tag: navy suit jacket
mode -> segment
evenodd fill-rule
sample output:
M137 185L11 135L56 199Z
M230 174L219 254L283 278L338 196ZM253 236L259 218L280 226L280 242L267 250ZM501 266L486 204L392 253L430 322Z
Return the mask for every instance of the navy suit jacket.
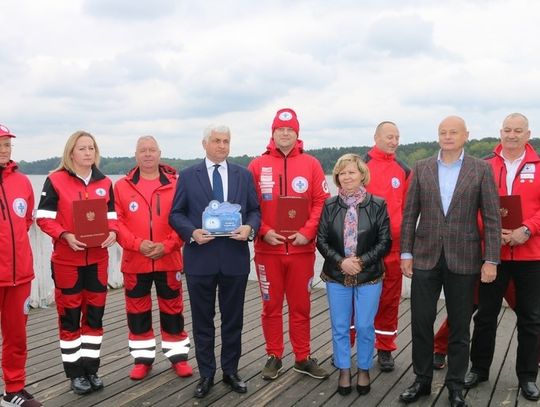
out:
M247 241L239 241L226 237L218 237L205 244L200 245L194 241L190 243L193 231L202 228L202 213L213 198L212 190L206 166L204 160L184 170L180 173L169 219L171 225L185 242L183 253L184 261L184 270L186 274L201 275L212 275L221 272L226 275L241 275L248 274L250 270L250 253ZM228 180L228 202L241 205L242 223L251 226L256 234L260 225L260 209L252 175L247 169L241 166L227 162Z

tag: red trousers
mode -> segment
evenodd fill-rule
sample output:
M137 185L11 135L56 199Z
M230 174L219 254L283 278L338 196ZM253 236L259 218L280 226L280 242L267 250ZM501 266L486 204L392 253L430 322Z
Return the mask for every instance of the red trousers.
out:
M434 340L434 353L447 354L447 350L449 334L448 322L446 318L439 329L435 335ZM515 296L515 289L514 285L513 280L510 280L504 297L510 307L514 309L516 303ZM478 299L478 283L475 289L474 302L475 300L475 310L477 309Z
M384 258L385 272L385 276L377 314L375 320L375 329L376 337L375 348L379 350L392 351L397 349L395 342L397 336L398 322L398 314L401 297L403 275L400 268L400 253L397 251L392 251Z
M102 322L107 292L107 276L108 258L100 262L84 266L74 266L52 263L52 271L55 288L55 298L59 320L60 348L65 372L68 379L97 373L100 362L100 354L103 332Z
M0 321L2 333L2 362L3 379L5 383L5 391L11 393L17 392L23 389L25 385L25 367L27 356L27 344L26 325L28 317L29 307L29 299L31 287L31 281L17 286L0 287Z
M310 316L311 302L310 297L312 280L314 275L315 253L304 253L289 255L280 255L255 253L255 261L263 303L263 307L261 316L263 331L266 343L266 351L268 355L274 355L281 358L284 352L283 329L283 301L286 297L289 311L289 335L296 361L305 360L310 354Z
M150 365L154 362L155 356L156 341L152 325L152 309L151 286L155 284L160 314L161 342L162 351L172 364L187 360L190 343L189 338L184 329L182 286L182 274L178 271L170 271L168 272L138 273L124 273L125 298L129 332L129 346L130 352L136 364L145 364Z

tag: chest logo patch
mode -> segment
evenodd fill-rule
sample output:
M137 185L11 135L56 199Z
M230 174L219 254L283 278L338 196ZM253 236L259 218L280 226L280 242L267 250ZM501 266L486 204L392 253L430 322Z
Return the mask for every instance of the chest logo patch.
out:
M95 189L97 190L95 191L97 195L102 197L106 195L106 193L105 189L101 188L97 188L99 189Z
M14 213L18 216L22 218L24 218L26 214L28 206L26 201L22 198L15 198L13 202L12 206Z
M131 201L133 202L130 202L129 206L129 210L132 212L136 212L138 210L139 206L139 204L135 201Z
M401 184L399 179L397 177L393 177L391 180L391 184L394 189L395 189L399 188Z
M302 193L306 192L309 186L307 179L301 176L296 176L292 181L291 185L293 190L297 193Z
M521 174L527 174L525 173L534 174L535 172L535 165L531 163L526 163L521 172Z

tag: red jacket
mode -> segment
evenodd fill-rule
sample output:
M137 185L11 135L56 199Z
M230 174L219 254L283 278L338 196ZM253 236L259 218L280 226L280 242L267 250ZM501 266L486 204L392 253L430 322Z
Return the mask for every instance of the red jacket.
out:
M146 200L137 187L140 177L140 172L138 168L131 170L127 176L117 181L114 187L116 211L118 215L118 221L119 231L118 242L123 248L121 271L125 273L147 273L157 271L181 271L183 267L180 249L183 243L175 231L169 225L168 220L174 196L177 177L175 169L165 165L159 165L161 185L154 191L150 203ZM156 242L164 243L165 255L157 260L153 260L143 255L139 250L141 244L144 239Z
M19 285L31 281L34 277L32 252L28 235L28 231L32 223L32 215L34 207L34 197L32 187L28 178L17 170L16 162L9 161L5 167L0 167L0 283L0 287Z
M401 161L396 159L395 154L387 154L375 146L365 155L364 159L370 171L370 181L366 188L368 192L383 198L387 204L387 208L390 220L392 243L391 251L399 251L399 247L401 223L404 209L409 178L411 171L409 167Z
M95 263L109 257L107 248L94 247L79 251L73 251L64 239L60 238L63 232L73 233L73 213L72 206L74 200L104 198L107 203L108 211L109 229L117 231L116 213L114 209L114 199L111 179L102 174L94 165L88 186L73 173L64 170L54 171L47 178L44 184L36 216L37 225L53 239L53 250L52 259L53 263L75 266L81 266Z
M248 167L254 178L261 209L261 226L254 246L256 252L288 254L314 252L315 248L315 239L324 202L329 196L328 187L323 169L317 159L303 152L303 144L301 140L297 140L296 144L292 151L286 156L276 147L272 138L266 152L252 161ZM268 231L275 228L275 224L278 196L295 196L309 198L309 218L304 226L298 232L311 241L307 245L295 246L288 244L273 246L264 242L263 237Z
M504 245L501 249L501 260L537 261L540 260L540 158L531 145L527 144L525 150L525 156L521 164L516 173L516 176L512 184L512 194L521 196L523 224L528 227L531 233L530 237L523 245L513 246ZM495 149L493 155L487 158L493 168L495 180L497 184L499 195L507 195L506 174L506 167L503 159L501 155L502 146L499 144Z

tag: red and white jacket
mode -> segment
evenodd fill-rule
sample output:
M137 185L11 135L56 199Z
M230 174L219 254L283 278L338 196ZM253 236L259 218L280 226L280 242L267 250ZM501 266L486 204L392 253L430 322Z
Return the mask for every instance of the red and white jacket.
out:
M169 224L168 220L174 196L177 177L175 169L166 165L160 165L159 169L160 175L159 179L161 184L153 193L149 203L137 187L140 177L140 171L137 167L131 170L127 176L117 181L114 187L116 211L118 215L118 225L119 229L118 242L123 248L121 271L125 273L147 273L159 271L180 271L184 268L180 251L183 242ZM157 260L153 260L140 253L139 249L143 240L149 240L155 242L160 242L164 244L165 255Z
M105 198L108 209L107 216L110 230L117 231L117 217L114 207L114 198L111 180L100 172L94 165L90 181L87 186L82 179L64 169L52 172L47 178L44 184L36 216L36 221L41 230L53 238L53 252L51 260L55 263L76 266L81 266L95 263L109 257L107 248L94 247L79 251L73 251L61 236L65 232L73 233L73 200Z
M371 193L384 199L387 204L387 208L390 220L392 243L392 251L399 251L400 233L401 225L406 198L406 194L411 172L410 168L404 163L396 158L394 154L388 154L375 146L365 155L364 159L370 171L370 181L366 188Z
M540 260L540 158L533 148L530 144L526 144L525 149L525 156L518 169L512 184L512 195L521 195L522 212L523 220L522 224L530 230L531 234L530 238L522 245L512 246L504 245L501 249L501 260L536 261ZM495 149L493 155L486 158L492 167L500 196L507 195L506 175L507 173L503 158L501 155L502 146L499 144Z
M304 153L302 140L298 140L290 153L286 157L276 146L273 139L271 139L266 152L252 161L248 167L254 178L261 210L261 224L258 235L255 241L255 251L261 253L275 253L288 254L314 252L318 225L325 200L330 196L324 172L319 161L313 156ZM288 244L271 246L262 239L269 230L275 229L275 224L278 196L294 196L308 198L309 204L309 218L305 224L298 232L311 241L307 245L295 246Z
M15 286L31 281L34 277L32 252L28 235L28 231L32 223L32 215L34 207L34 198L32 186L27 176L17 171L17 164L10 160L5 167L0 166L0 276L0 287Z

